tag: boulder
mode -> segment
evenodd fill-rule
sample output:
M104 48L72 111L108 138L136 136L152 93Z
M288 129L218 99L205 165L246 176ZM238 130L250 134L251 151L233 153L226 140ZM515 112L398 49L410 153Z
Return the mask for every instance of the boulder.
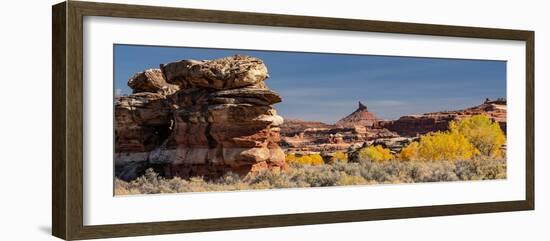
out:
M179 90L179 86L172 84L167 83L160 69L149 69L142 72L137 73L128 80L128 86L133 89L133 93L149 92L153 93L157 93L165 95L169 95L174 93Z
M210 88L219 90L224 89L230 89L258 85L258 87L265 87L262 83L268 76L268 71L263 61L257 58L246 56L237 55L214 60L184 60L161 65L160 67L168 83L174 84L178 85L181 89L196 87Z

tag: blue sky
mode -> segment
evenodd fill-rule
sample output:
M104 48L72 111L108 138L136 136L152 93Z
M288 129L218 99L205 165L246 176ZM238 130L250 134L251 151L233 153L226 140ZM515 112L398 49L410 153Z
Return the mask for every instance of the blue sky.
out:
M282 96L283 102L274 106L281 116L292 119L314 120L332 123L352 112L356 109L358 100L368 105L370 111L385 119L396 119L403 115L465 108L479 104L487 97L491 98L506 97L506 62L502 61L423 58L388 56L354 55L313 53L213 49L124 45L114 45L115 90L125 94L132 93L126 82L134 73L150 68L158 68L159 64L186 59L213 59L237 54L253 56L262 59L269 69L270 78L265 81L270 88Z

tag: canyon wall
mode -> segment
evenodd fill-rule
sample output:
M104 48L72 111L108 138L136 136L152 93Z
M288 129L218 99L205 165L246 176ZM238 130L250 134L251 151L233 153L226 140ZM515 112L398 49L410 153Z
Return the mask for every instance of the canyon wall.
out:
M433 112L420 115L411 115L403 116L396 120L380 122L380 126L389 130L397 133L402 136L415 136L437 131L444 131L448 129L449 122L471 116L483 114L489 116L494 121L498 123L505 134L506 132L506 125L507 107L505 99L490 100L486 99L482 104L472 107L460 110L453 111Z

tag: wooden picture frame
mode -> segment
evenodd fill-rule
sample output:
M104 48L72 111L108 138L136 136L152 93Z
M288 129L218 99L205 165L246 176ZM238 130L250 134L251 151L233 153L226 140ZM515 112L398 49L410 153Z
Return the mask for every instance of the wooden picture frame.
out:
M52 55L53 104L52 195L52 232L54 236L68 240L179 233L302 225L423 217L528 210L534 210L534 35L533 31L484 28L393 22L268 14L159 7L71 1L67 1L53 6L52 24L53 28ZM83 225L83 69L83 16L102 16L122 18L134 18L270 26L408 34L525 41L525 53L526 69L526 150L525 163L526 167L525 200L464 204L375 209L243 217L143 223L121 224L89 226Z

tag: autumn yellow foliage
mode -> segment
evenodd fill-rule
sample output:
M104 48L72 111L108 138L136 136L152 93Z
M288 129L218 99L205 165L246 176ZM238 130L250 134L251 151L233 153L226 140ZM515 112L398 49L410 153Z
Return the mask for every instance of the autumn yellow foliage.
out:
M286 156L286 160L288 163L292 163L306 165L320 165L324 164L323 157L319 154L311 154L301 155L291 154L287 154Z
M418 155L418 149L419 143L417 142L411 142L411 143L403 148L399 154L399 156L400 160L405 161L411 161L417 159Z
M496 158L501 158L504 154L500 147L506 142L506 138L499 125L484 115L477 115L456 121L452 121L449 126L450 131L430 133L421 137L419 142L413 142L403 148L399 155L399 159L407 161L415 160L422 161L446 161L469 160L477 156Z
M450 131L453 133L459 133L465 136L477 149L481 155L494 158L499 158L505 156L501 148L506 141L506 137L500 127L498 123L494 122L486 115L477 115L457 121L452 121L449 126Z
M444 160L447 161L468 160L475 156L478 152L478 151L469 141L464 135L456 132L434 132L421 137L418 147L417 154L417 159L424 161L440 161Z
M393 159L393 155L391 154L390 150L383 147L379 145L374 145L376 146L370 146L363 148L359 150L359 158L365 160L370 160L374 162L379 162L388 161Z
M348 157L346 153L340 151L336 151L338 152L333 153L331 158L330 161L331 163L338 162L348 162Z

